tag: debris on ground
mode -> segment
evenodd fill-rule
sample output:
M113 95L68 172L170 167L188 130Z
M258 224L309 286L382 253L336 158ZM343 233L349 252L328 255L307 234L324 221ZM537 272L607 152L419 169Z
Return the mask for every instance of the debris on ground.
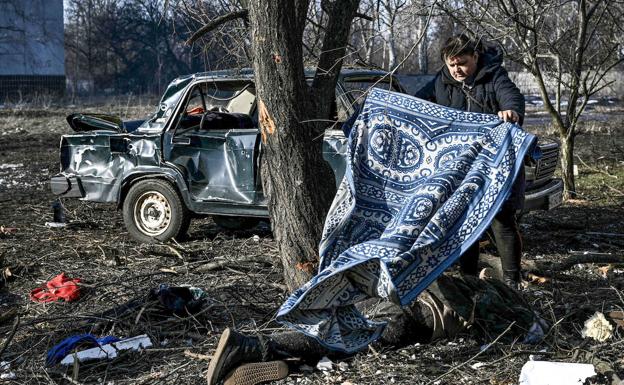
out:
M592 338L602 343L612 337L613 333L613 327L601 312L597 312L584 323L584 327L581 333L584 338Z
M10 227L0 226L0 235L3 236L11 235L17 233L18 229L13 227Z
M67 277L65 273L61 273L46 283L45 285L32 290L30 294L31 301L43 303L52 302L61 300L69 302L79 299L81 291L79 284L82 280L78 278L74 279Z
M317 369L321 371L329 371L333 370L333 363L328 357L324 356L319 361L316 366Z
M148 348L153 346L150 338L146 335L141 335L139 336L133 337L102 345L96 347L70 354L61 360L60 364L66 366L73 365L76 359L80 362L84 362L96 360L109 359L113 359L118 356L119 352L127 350L137 351Z
M207 297L203 290L199 288L190 286L170 286L166 284L162 284L150 291L150 297L157 299L164 308L179 315L185 315L199 310Z
M11 365L9 362L5 361L1 361L0 364L0 380L13 380L17 379L17 378L16 374L12 371L11 370Z
M563 385L582 384L587 378L597 375L593 365L587 364L560 362L538 361L528 361L522 368L519 380L519 385Z
M69 337L60 342L48 351L46 359L46 365L51 366L59 363L75 349L80 346L83 347L99 347L114 342L119 341L119 338L112 336L107 336L100 338L98 338L90 334L85 334L83 335L77 335Z
M607 315L611 321L615 323L618 328L620 328L624 329L624 311L612 311L607 313Z

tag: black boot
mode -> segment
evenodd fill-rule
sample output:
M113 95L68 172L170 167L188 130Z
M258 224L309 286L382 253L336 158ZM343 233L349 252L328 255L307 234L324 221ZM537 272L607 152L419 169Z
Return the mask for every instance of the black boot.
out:
M503 273L503 282L508 286L516 290L521 290L522 288L521 280L520 275L521 275L519 270L504 270Z
M222 334L209 366L207 376L207 385L215 385L219 383L227 376L225 384L230 385L251 385L266 381L275 380L283 378L288 374L288 368L283 361L266 362L273 358L269 351L267 340L261 337L246 336L228 328Z

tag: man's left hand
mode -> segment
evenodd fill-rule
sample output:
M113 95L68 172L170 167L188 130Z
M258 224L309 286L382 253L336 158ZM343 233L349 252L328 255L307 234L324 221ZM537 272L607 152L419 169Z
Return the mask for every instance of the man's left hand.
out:
M506 122L511 122L515 123L519 122L519 114L516 112L512 110L506 110L504 111L499 111L498 114L499 118Z

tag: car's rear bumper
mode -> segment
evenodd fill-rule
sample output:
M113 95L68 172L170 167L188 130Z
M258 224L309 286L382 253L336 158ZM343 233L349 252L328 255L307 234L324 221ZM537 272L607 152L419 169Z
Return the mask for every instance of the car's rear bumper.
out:
M79 178L75 176L69 176L62 174L57 174L51 178L50 183L51 190L53 194L58 195L65 197L76 197L81 198L85 197L85 192L81 182Z
M557 178L552 180L551 182L546 185L534 190L527 190L525 193L525 198L523 211L526 212L534 210L551 210L561 205L563 193L563 184L562 180Z

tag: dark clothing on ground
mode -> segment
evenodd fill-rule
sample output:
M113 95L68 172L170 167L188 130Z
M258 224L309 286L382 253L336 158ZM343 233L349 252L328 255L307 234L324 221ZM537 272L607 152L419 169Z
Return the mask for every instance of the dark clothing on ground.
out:
M507 337L512 339L526 334L538 319L530 306L519 293L497 280L483 280L468 276L456 277L443 274L409 306L404 308L386 301L382 302L378 299L366 300L360 307L361 311L377 321L382 320L389 322L377 344L381 347L401 347L418 342L426 343L443 338L453 338L458 334L465 331L471 331L475 337L490 340L501 333L515 321L514 327ZM328 350L314 339L301 333L292 331L274 334L268 338L268 349L271 353L269 359L299 358L307 362L314 363L324 356L335 358L345 358L345 353Z
M511 110L517 112L520 118L519 125L523 122L525 107L524 97L516 86L510 79L507 72L502 66L503 55L497 48L491 47L479 54L477 72L463 83L454 79L446 66L440 70L435 78L415 94L415 96L442 105L466 111L496 114L500 111ZM514 282L520 282L522 242L515 216L516 210L522 209L524 201L525 181L524 169L522 170L514 182L510 196L492 222L491 227L501 259L505 279ZM478 270L479 246L477 241L460 257L460 267L464 273L475 275Z

